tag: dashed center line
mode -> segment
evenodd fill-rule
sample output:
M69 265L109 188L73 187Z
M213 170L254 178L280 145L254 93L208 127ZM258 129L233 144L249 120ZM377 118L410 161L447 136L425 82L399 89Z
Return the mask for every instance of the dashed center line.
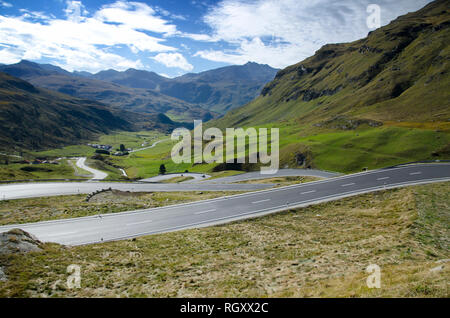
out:
M418 175L422 173L423 172L414 172L410 173L410 175Z
M340 186L345 187L355 185L355 183L349 183L347 184L342 185Z
M391 178L389 177L379 177L381 178L377 178L377 180L385 180Z
M197 214L202 214L216 211L216 209L213 209L204 211L196 212L193 214L199 215Z
M266 199L264 200L256 201L252 202L252 204L256 204L270 201L272 199Z
M316 192L316 190L310 190L312 191L308 191L300 193L301 194L307 194Z
M126 226L131 226L136 225L150 223L154 221L151 220L146 220L148 221L144 221L131 223L126 224Z

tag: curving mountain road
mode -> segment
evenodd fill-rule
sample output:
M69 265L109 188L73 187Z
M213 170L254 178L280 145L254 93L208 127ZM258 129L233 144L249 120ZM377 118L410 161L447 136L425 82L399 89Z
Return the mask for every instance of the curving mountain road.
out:
M20 183L4 185L0 185L0 199L6 200L65 195L86 194L94 192L99 190L111 188L115 190L137 192L168 192L191 191L251 191L270 188L271 184L198 184L142 183L101 182L88 181L90 182L52 182L30 183Z
M163 139L165 140L160 140L155 142L150 146L137 149L129 151L131 152L129 153L133 153L149 149L153 148L160 143L167 140L171 140L169 139Z
M255 217L292 208L304 206L369 192L417 184L450 181L450 164L420 164L367 172L333 178L320 181L261 191L197 202L144 210L71 219L0 227L0 233L18 227L37 236L40 240L70 245L79 245L124 239L146 235L225 223L232 221Z
M169 180L176 177L191 177L194 179L192 180L187 180L190 181L200 181L210 177L212 176L202 173L172 173L168 174L160 175L154 177L138 180L141 182L158 182L166 180ZM186 181L182 183L188 183Z
M198 182L205 183L231 183L245 181L254 180L258 180L277 177L301 176L305 176L321 178L328 178L337 177L343 174L313 169L279 169L276 173L269 175L263 175L258 171L243 173L231 176L218 178L210 180L202 180ZM196 181L190 180L183 183L197 182Z
M82 157L77 159L76 165L80 168L85 170L91 173L93 176L91 180L101 180L105 179L108 175L108 174L102 171L95 169L92 168L86 165L86 157Z

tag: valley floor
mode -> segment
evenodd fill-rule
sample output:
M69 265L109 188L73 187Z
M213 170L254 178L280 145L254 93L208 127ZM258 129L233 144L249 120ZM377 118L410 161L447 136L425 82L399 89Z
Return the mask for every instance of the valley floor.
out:
M449 266L450 182L377 192L225 225L150 236L125 241L75 247L65 247L54 244L45 244L44 251L21 255L0 256L0 263L9 280L0 283L0 296L7 297L256 297L448 297ZM81 265L81 289L69 289L65 283L68 276L65 269L72 264ZM365 283L369 274L365 270L371 263L381 267L381 289L369 289Z

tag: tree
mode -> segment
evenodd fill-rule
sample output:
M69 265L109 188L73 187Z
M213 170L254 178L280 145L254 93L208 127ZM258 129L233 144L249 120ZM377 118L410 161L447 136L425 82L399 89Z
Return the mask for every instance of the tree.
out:
M94 152L98 154L103 154L110 155L110 152L106 150L100 149L98 149Z
M164 175L166 172L166 168L164 164L161 164L159 170L159 174Z
M126 150L125 145L124 144L120 144L120 151L123 152Z

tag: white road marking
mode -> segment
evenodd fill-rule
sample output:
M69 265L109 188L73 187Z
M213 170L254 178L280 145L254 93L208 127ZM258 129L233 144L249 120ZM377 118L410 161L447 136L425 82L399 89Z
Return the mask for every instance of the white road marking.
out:
M252 204L256 204L270 201L272 199L266 199L264 200L256 201L252 202Z
M382 178L377 178L377 180L385 180L391 178L389 177L380 177Z
M310 190L312 191L308 191L300 193L301 194L307 194L316 192L316 190Z
M56 233L45 235L45 237L49 237L60 236L69 235L78 233L78 231L74 231L70 232L62 232Z
M422 173L423 172L414 172L410 173L410 175L418 175Z
M199 214L202 214L216 211L216 209L210 209L212 210L209 210L193 213L197 215Z
M345 187L355 185L355 183L349 183L347 184L342 185L340 186Z
M150 223L154 221L151 220L146 220L148 221L144 221L131 223L126 224L126 226L131 226L136 225Z

